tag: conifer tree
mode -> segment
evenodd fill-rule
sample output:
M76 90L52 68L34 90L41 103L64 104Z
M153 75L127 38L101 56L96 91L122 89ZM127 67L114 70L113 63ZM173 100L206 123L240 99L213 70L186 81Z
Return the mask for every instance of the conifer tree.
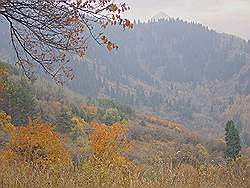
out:
M235 160L239 155L241 149L240 140L239 132L236 127L233 121L232 120L227 122L225 130L226 130L226 134L225 138L226 142L225 157L227 159L231 160Z

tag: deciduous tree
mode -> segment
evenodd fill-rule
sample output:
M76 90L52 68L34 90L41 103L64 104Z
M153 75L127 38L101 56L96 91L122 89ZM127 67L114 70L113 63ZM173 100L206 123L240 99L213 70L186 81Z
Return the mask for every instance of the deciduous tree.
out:
M10 120L9 116L3 114L0 116L0 120L9 136L9 142L5 149L1 153L1 159L10 163L15 161L18 162L24 162L44 168L63 165L64 166L68 166L70 161L69 157L69 153L64 146L61 141L59 137L53 130L51 125L47 123L42 123L38 120L34 120L29 119L27 126L23 127L16 127L11 124L9 120Z
M128 150L129 146L129 144L126 136L127 130L127 129L123 127L123 125L116 123L111 126L107 126L103 124L99 124L95 122L92 122L91 125L93 131L90 135L90 144L93 154L93 159L98 162L104 163L108 162L117 167L122 167L122 165L125 165L129 163L129 161L125 156L124 158L124 153Z
M129 9L128 5L124 3L118 4L110 0L0 0L0 16L6 19L9 24L9 29L11 38L11 42L17 57L17 62L24 70L27 76L31 77L32 73L36 65L40 65L43 69L48 74L58 82L62 83L65 76L70 79L74 78L71 67L68 63L73 54L83 58L88 45L88 40L92 38L99 44L104 44L108 50L119 48L104 35L104 29L111 25L121 25L124 29L133 27L129 20L122 17L121 13Z

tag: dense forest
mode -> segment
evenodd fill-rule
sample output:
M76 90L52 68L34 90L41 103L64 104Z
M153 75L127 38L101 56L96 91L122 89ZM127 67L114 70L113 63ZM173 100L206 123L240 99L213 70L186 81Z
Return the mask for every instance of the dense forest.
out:
M147 23L135 22L134 30L115 32L110 31L111 35L120 45L119 50L111 53L106 53L105 49L99 47L94 45L89 49L87 57L83 60L76 60L76 80L68 84L70 88L84 95L89 96L110 97L124 104L130 105L139 111L147 111L168 119L171 119L181 123L188 128L198 131L205 136L221 136L224 130L223 123L228 119L233 119L240 124L245 144L249 145L249 120L243 117L249 116L249 110L246 106L245 110L235 109L241 101L248 101L248 97L250 89L249 75L250 71L249 48L249 42L231 35L218 33L200 24L190 23L177 19L171 19L165 20L163 19L156 22L151 21Z

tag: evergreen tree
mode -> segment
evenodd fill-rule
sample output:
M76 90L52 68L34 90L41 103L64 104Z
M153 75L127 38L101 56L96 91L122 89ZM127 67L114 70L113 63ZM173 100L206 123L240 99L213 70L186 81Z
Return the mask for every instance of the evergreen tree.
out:
M240 149L241 151L240 139L239 132L235 126L234 122L232 121L228 121L226 125L226 134L225 138L226 142L225 157L226 159L233 160L231 159L235 160L239 155Z
M13 122L12 123L16 125L24 125L27 123L28 117L35 117L37 113L37 105L36 100L34 96L31 91L30 85L29 84L26 80L22 79L20 81L15 84L12 85L12 88L2 93L2 99L3 99L0 103L0 108L8 114L13 118Z
M57 114L56 121L56 131L61 132L59 133L65 134L69 133L72 129L71 130L72 126L72 123L71 118L72 120L72 116L71 112L67 111L68 110L65 110L61 111L61 112Z

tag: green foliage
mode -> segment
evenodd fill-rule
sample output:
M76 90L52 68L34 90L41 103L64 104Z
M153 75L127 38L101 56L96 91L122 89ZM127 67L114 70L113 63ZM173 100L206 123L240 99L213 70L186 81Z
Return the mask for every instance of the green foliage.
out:
M71 113L71 112L65 110L63 111L58 114L57 113L56 122L56 130L61 133L63 134L67 134L67 133L71 132L72 128L72 117L73 117Z
M119 115L122 119L127 119L133 115L134 113L133 111L129 106L120 104L120 103L113 101L115 100L105 99L98 99L88 98L88 103L91 104L95 105L100 108L105 110L112 109L116 109L118 111Z
M35 116L37 112L36 107L36 100L34 96L31 92L31 89L29 83L24 79L19 80L16 84L11 84L11 87L7 90L0 94L2 99L0 105L1 109L13 117L13 124L18 125L23 125L28 122L27 121L27 117L33 117Z
M96 118L96 114L90 111L84 110L82 110L80 114L81 118L83 118L86 122L90 122L94 120Z
M103 117L103 122L106 124L111 125L117 122L123 121L122 120L123 118L119 115L121 115L117 109L115 108L109 108L111 109L107 109L104 116Z
M129 118L133 115L133 111L130 107L123 105L120 104L112 100L108 99L98 99L90 98L91 97L87 98L87 105L82 105L80 116L83 119L87 122L92 122L90 121L96 120L102 123L104 123L110 125L118 122L127 124L128 122L128 118Z
M239 132L235 126L234 122L232 121L228 121L226 125L226 135L225 139L226 141L225 158L231 160L233 159L234 160L238 157L241 149L240 141Z

